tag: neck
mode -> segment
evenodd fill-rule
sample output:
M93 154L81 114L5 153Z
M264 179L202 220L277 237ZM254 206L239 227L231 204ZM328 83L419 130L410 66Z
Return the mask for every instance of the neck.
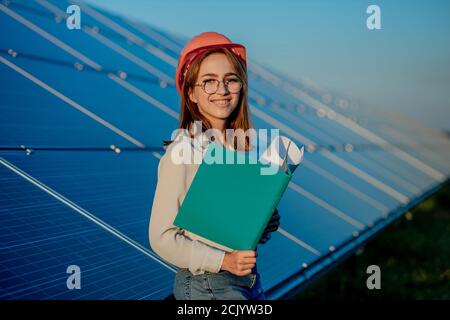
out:
M208 120L210 121L213 128L216 129L221 130L219 131L224 132L226 128L226 120L219 119L215 119L213 120Z
M211 124L213 129L215 129L219 130L222 134L220 137L221 142L222 144L224 143L224 139L226 127L226 120L219 119L215 119L213 120L209 120Z

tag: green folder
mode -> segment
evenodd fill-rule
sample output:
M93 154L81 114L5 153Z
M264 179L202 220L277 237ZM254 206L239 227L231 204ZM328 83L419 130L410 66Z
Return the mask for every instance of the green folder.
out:
M268 164L263 164L255 159L256 163L249 163L252 152L235 151L218 144L210 142L202 161L174 221L174 225L210 240L235 250L255 250L260 239L292 176L290 171L277 170L275 174L269 175L261 175L261 168L269 168ZM211 163L210 159L216 152L222 156L223 163L228 159L234 159L234 163L228 164ZM238 157L245 160L245 164L237 164Z

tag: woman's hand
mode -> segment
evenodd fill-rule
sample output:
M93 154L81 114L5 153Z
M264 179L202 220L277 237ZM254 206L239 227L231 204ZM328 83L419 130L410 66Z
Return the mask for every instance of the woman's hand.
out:
M280 224L280 216L278 212L277 208L276 208L271 218L271 219L265 229L259 241L260 244L265 244L271 237L271 233L277 231Z
M238 276L244 276L250 274L252 269L255 267L256 263L257 252L250 250L237 250L225 253L224 260L223 259L221 270L228 271Z

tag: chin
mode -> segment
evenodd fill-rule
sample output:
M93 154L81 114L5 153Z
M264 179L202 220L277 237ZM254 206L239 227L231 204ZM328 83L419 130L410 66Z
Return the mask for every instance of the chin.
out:
M214 108L209 108L202 113L205 113L211 117L218 119L225 120L229 117L234 110L236 108L230 108L232 107L226 108L220 108L212 107Z
M227 112L221 111L217 112L212 113L212 116L218 119L220 119L224 120L228 118L231 113L232 112L225 111Z
M233 109L231 108L224 108L220 109L218 108L214 108L208 112L210 115L216 118L225 119L231 114Z

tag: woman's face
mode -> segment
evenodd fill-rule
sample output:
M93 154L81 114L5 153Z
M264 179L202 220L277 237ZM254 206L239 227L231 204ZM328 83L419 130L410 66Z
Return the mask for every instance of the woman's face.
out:
M208 94L204 92L201 86L195 86L190 91L189 98L195 103L197 103L200 113L208 119L213 124L223 123L229 116L237 106L239 99L240 92L236 93L230 93L225 87L223 82L220 82L217 92L212 94ZM233 67L233 66L224 53L213 53L206 57L201 63L196 84L200 84L209 79L216 79L220 81L223 81L227 79L239 79Z

